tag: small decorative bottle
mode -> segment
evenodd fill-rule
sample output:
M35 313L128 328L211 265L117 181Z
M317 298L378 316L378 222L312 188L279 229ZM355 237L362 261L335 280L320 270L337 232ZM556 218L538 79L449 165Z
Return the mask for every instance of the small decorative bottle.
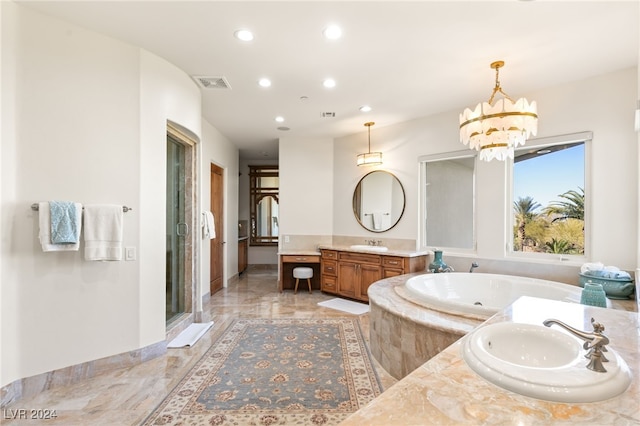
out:
M585 283L581 295L581 304L600 307L606 307L606 294L601 284L590 282Z
M428 270L431 272L436 273L441 272L448 268L447 264L442 260L442 253L444 253L440 250L434 250L434 260L428 266Z

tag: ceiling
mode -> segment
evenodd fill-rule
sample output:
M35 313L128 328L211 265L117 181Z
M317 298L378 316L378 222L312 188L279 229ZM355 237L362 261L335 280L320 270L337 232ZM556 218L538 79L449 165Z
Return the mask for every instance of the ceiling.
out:
M364 122L376 121L374 129L444 111L459 110L488 99L494 84L495 73L488 65L497 59L506 61L499 74L502 87L514 99L531 91L638 65L640 9L638 1L514 1L294 1L284 2L262 1L46 1L17 1L29 7L148 50L178 66L191 76L225 77L231 89L202 89L202 112L205 119L239 148L241 159L277 159L278 137L311 137L334 138L365 131ZM339 40L326 40L321 32L329 23L341 26L343 34ZM250 29L256 37L249 43L233 38L239 28ZM325 89L321 82L331 76L337 83L333 89ZM273 82L270 88L260 87L256 81L265 76ZM367 114L358 110L364 104L373 108ZM285 121L277 124L274 117L283 116ZM335 113L335 117L323 117L323 113Z

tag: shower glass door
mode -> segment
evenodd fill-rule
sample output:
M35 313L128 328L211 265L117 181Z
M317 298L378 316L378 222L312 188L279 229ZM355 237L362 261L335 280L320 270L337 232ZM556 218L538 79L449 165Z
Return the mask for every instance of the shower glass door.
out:
M166 228L166 320L167 324L185 312L185 266L186 238L189 233L189 228L186 222L185 208L186 202L186 146L168 135L167 143Z

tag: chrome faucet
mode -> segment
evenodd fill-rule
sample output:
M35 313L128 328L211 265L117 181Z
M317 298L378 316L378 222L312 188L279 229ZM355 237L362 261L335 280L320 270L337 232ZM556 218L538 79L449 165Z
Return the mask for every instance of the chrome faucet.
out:
M472 273L475 268L479 267L478 263L474 262L471 265L469 272L470 273Z
M382 240L365 240L366 244L370 246L381 246L382 242Z
M441 273L454 272L454 269L450 266L446 266L445 268L441 267L437 267L439 268L433 272Z
M609 344L609 339L602 333L605 328L602 324L595 322L594 318L590 318L593 328L593 333L578 330L556 319L547 319L542 323L547 327L556 324L568 331L575 336L585 341L583 345L583 349L590 349L584 357L590 360L586 367L592 371L601 372L607 372L602 363L609 361L602 352L607 352L607 349L605 345Z

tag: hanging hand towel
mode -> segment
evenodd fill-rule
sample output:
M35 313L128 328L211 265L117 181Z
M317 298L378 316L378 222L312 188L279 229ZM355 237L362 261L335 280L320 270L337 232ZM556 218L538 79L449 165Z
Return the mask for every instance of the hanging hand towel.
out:
M105 261L117 261L122 260L123 218L123 211L121 205L85 205L84 210L84 222L85 260L94 261L102 260Z
M213 239L216 238L214 217L211 211L206 211L202 213L203 219L203 238Z
M51 228L51 242L54 244L73 244L78 243L80 232L80 222L81 214L77 214L76 204L71 202L49 201Z
M81 226L82 209L82 205L78 203L73 203L75 210L75 217L77 233L78 237L75 243L71 243L57 244L52 242L51 226L52 226L50 206L50 202L41 202L38 204L39 218L39 239L43 252L68 251L78 251L80 246L79 242L79 238Z
M373 212L372 215L373 226L374 230L380 230L382 227L382 213L378 212Z

